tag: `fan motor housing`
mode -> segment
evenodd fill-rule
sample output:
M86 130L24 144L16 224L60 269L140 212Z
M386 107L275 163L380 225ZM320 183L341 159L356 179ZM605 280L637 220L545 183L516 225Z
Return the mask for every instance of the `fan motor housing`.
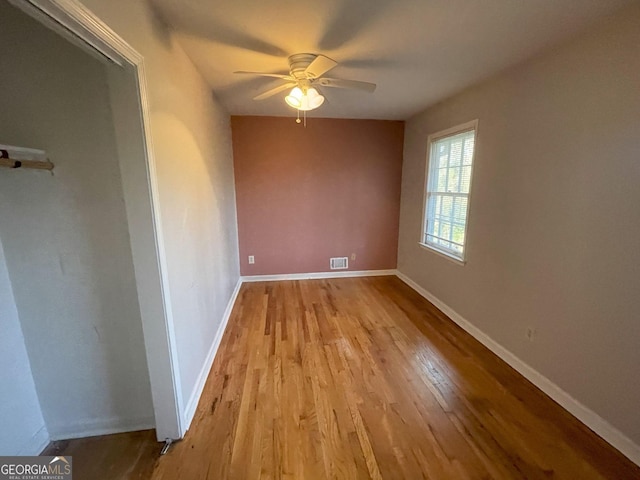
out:
M318 56L314 54L304 53L300 54L295 54L288 57L288 61L289 63L291 76L299 80L308 78L305 71L312 61Z

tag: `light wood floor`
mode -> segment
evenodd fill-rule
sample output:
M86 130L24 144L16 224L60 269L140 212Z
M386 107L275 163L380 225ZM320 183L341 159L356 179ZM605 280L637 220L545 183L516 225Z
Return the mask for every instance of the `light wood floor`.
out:
M640 469L632 464L395 277L257 283L243 285L189 433L165 456L157 460L159 448L150 432L73 441L59 447L58 452L72 454L77 478L232 479L357 479L519 479L640 479ZM139 446L119 459L126 465L116 466L121 449L135 436ZM114 476L104 476L107 466Z

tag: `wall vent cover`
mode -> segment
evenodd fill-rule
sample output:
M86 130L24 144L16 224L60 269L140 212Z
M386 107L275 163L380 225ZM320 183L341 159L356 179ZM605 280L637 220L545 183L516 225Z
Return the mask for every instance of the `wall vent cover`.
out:
M347 269L348 267L348 257L337 257L333 258L330 258L330 268L331 270L342 269Z

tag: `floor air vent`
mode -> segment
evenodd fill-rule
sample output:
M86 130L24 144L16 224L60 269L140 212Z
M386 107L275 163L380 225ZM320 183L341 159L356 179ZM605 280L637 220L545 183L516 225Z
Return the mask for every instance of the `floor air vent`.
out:
M347 269L348 267L348 257L338 257L334 258L330 258L330 268L331 270L340 269Z

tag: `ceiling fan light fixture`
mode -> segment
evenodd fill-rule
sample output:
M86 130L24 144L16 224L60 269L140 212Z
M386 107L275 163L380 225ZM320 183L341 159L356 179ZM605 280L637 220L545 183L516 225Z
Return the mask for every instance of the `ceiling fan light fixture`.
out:
M312 87L309 88L304 91L298 87L292 89L289 95L285 97L285 100L288 105L301 111L308 111L313 110L321 106L324 101L324 96L320 95L316 89Z
M307 111L315 109L321 106L325 100L324 96L320 95L315 88L312 87L307 90L306 94L302 100L302 105L299 109Z
M290 106L297 109L301 109L303 101L304 95L302 91L298 86L292 89L289 95L285 97L286 103Z
M305 53L290 55L288 59L289 67L289 75L277 72L259 72L241 71L233 72L239 74L248 74L266 77L277 78L284 81L285 83L270 89L254 97L254 100L264 100L294 87L285 98L286 104L295 109L304 112L314 110L323 105L325 97L311 85L317 85L321 87L349 89L359 90L371 93L376 89L376 84L355 80L327 78L324 75L337 66L337 62L321 54Z

